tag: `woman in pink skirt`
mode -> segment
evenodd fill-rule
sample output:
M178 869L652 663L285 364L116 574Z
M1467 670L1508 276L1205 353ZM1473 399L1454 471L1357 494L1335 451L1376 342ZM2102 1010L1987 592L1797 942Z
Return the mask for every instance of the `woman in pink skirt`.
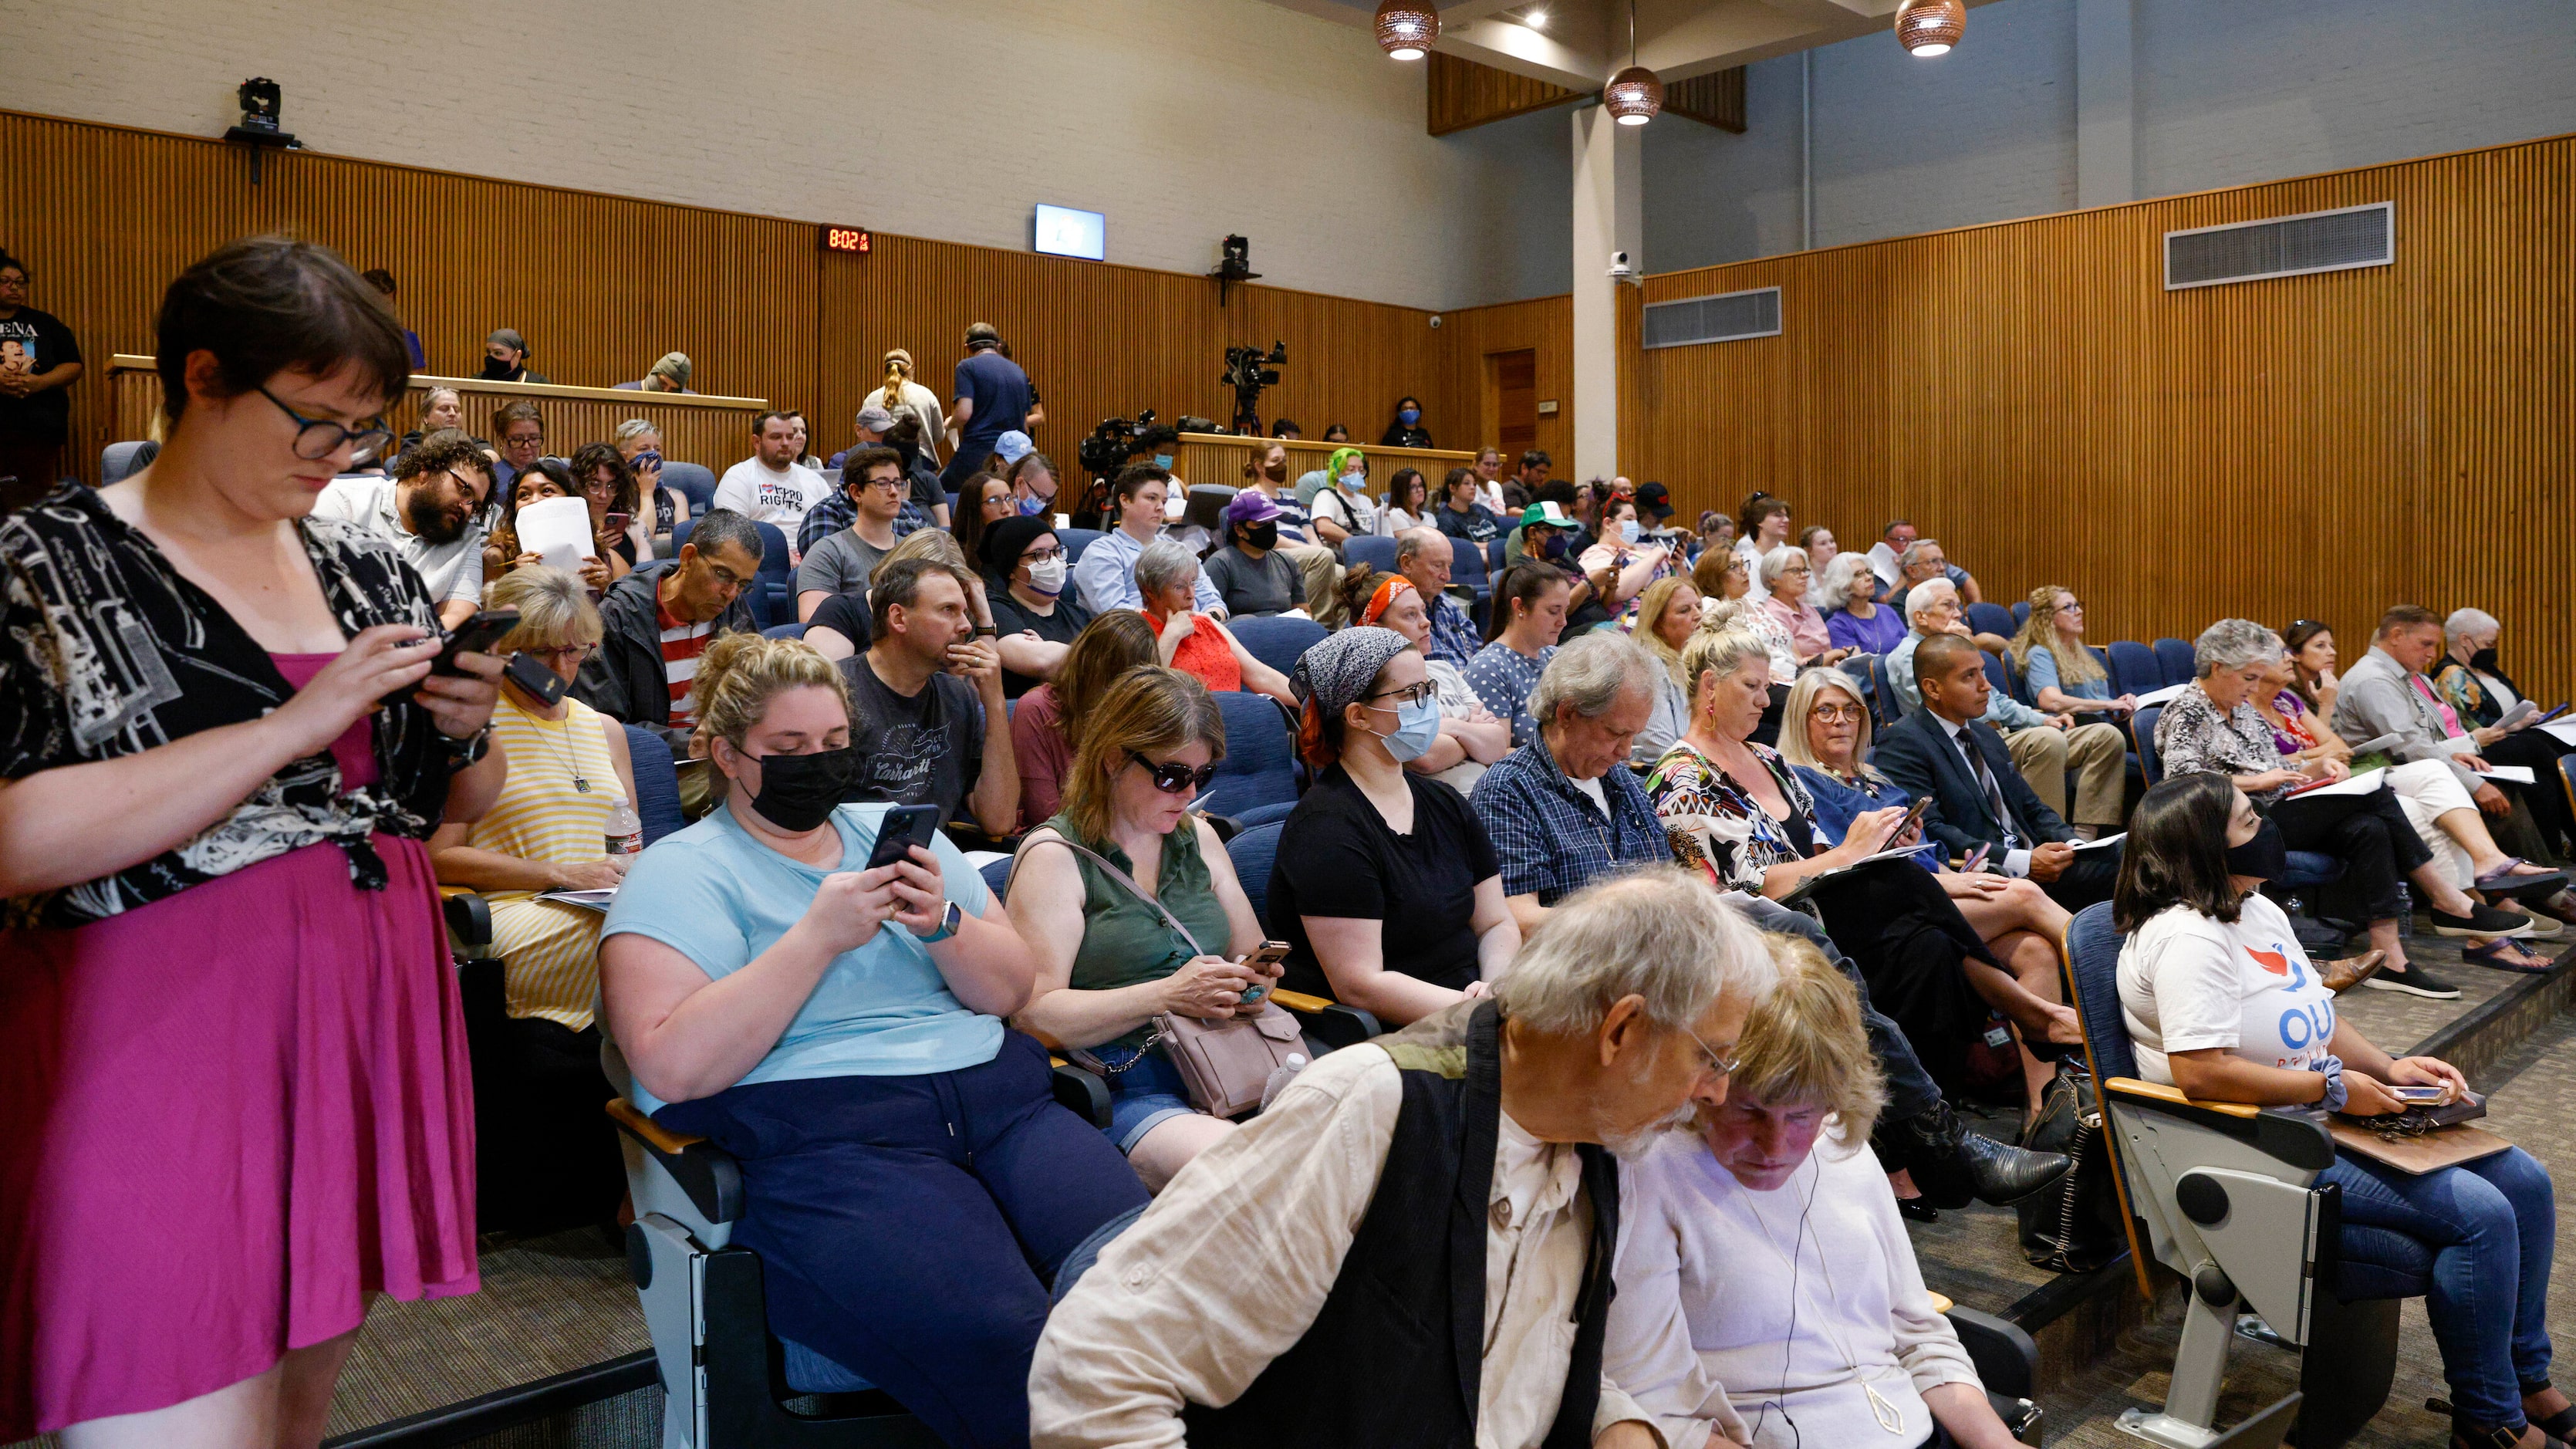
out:
M505 763L487 739L498 661L468 653L458 675L433 676L435 602L388 541L307 513L335 473L363 464L388 439L380 413L403 393L409 362L398 324L337 256L309 245L266 239L234 244L198 263L168 288L157 328L168 442L149 469L99 494L69 484L0 524L0 1126L0 1441L62 1430L66 1445L315 1444L370 1293L431 1297L475 1288L471 1114L461 1019L423 840L442 818L471 818L497 794Z

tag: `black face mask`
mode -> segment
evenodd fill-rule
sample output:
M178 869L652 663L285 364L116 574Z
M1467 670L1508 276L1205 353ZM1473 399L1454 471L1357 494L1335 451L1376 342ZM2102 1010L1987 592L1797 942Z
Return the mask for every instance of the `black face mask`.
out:
M1276 547L1278 539L1278 525L1274 522L1265 522L1246 528L1245 533L1246 541L1254 547L1268 550Z
M482 380L507 381L512 380L520 369L518 365L487 356L480 375Z
M2494 675L2501 675L2500 666L2496 650L2492 647L2475 650L2470 659L2470 667L2477 672Z
M2227 868L2232 875L2268 880L2279 879L2286 871L2286 844L2277 823L2267 818L2261 821L2256 834L2245 843L2228 847L2225 856Z
M801 833L822 826L848 793L860 762L856 748L846 747L799 755L772 755L760 758L762 780L758 791L751 795L749 804L766 820L783 831Z

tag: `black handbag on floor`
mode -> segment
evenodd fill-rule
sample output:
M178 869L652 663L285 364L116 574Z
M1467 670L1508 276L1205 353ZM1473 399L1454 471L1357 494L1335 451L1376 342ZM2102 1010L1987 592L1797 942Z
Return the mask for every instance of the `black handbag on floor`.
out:
M2020 1145L2027 1150L2065 1152L2073 1164L2053 1185L2016 1204L2022 1251L2030 1263L2062 1272L2086 1273L2102 1267L2125 1247L2117 1192L2110 1175L2115 1170L2102 1134L2107 1130L2091 1075L2081 1060L2070 1056L2059 1061L2056 1074L2044 1090L2038 1117Z

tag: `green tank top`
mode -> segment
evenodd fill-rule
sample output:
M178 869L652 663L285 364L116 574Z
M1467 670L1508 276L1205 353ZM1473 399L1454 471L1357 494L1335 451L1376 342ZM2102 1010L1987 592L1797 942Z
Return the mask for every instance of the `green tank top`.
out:
M1084 935L1071 969L1070 986L1084 990L1108 990L1163 979L1198 953L1150 907L1085 856L1075 856L1084 884ZM1155 894L1165 908L1196 938L1199 948L1214 954L1226 954L1232 930L1200 850L1195 820L1188 819L1164 838ZM1099 853L1133 876L1133 863L1115 843L1085 839L1064 814L1046 820L1046 827ZM1150 1025L1118 1039L1115 1045L1132 1049L1152 1036Z

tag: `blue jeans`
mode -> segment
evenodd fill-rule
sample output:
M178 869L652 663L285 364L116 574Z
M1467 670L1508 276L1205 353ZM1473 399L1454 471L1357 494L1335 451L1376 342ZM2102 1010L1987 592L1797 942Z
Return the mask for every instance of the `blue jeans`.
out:
M1125 1068L1104 1076L1111 1098L1111 1121L1107 1130L1110 1140L1123 1153L1132 1153L1145 1136L1164 1121L1194 1114L1180 1070L1159 1046L1146 1050L1130 1067L1126 1063L1139 1055L1126 1048L1107 1046L1093 1049L1104 1066Z
M2479 1426L2517 1428L2526 1422L2520 1396L2548 1382L2551 1354L2545 1312L2555 1233L2554 1190L2545 1168L2519 1148L2416 1177L2347 1154L2319 1178L2342 1186L2342 1249L2345 1261L2429 1279L2427 1309L2456 1411Z
M1053 1102L1047 1053L1033 1038L1010 1031L993 1061L954 1072L914 1076L833 1077L740 1084L705 1099L665 1106L654 1120L676 1130L708 1136L740 1160L747 1202L732 1241L762 1255L771 1328L887 1390L952 1447L1025 1446L1029 1437L1026 1386L1035 1344L1050 1309L1046 1279L1101 1224L1145 1206L1147 1195L1131 1169L1091 1125Z

